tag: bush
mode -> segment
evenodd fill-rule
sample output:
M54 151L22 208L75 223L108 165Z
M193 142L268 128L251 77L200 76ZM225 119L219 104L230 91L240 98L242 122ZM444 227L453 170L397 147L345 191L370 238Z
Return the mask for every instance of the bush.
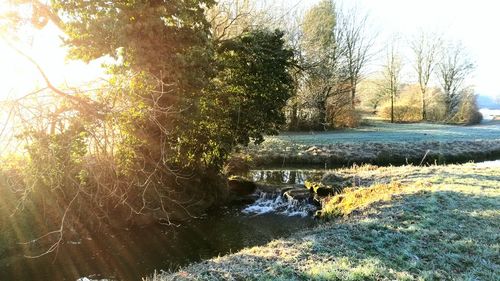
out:
M456 113L451 120L452 123L455 123L468 125L477 124L481 122L483 118L482 114L479 112L476 100L476 96L472 94L468 95L464 95L462 100Z
M417 122L421 121L421 109L419 106L400 104L396 104L394 107L394 122ZM390 105L385 105L378 111L378 115L382 118L389 120L391 119L391 109Z
M350 109L345 109L330 115L330 126L333 128L353 128L358 127L361 119L360 114L354 110Z
M438 122L442 122L446 117L446 109L444 105L444 104L437 102L436 103L429 105L429 106L426 111L426 117L428 121Z

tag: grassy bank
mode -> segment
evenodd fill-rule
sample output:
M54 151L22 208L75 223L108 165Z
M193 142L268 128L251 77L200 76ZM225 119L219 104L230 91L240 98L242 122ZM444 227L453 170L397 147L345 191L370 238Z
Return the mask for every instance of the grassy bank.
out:
M305 231L288 238L276 240L264 246L246 249L234 254L191 265L176 273L159 274L147 280L358 280L496 280L500 274L500 168L479 167L475 164L421 167L410 166L378 168L367 166L342 170L337 173L353 176L355 187L347 189L345 193L329 200L322 215L330 220L315 229Z
M489 123L485 125L471 126L457 126L430 124L390 124L379 122L371 123L371 125L349 130L330 132L312 133L290 133L272 137L267 137L262 145L247 147L242 151L253 159L254 167L312 166L329 167L366 163L381 165L394 165L413 164L417 165L423 162L432 164L436 162L442 164L461 163L473 160L480 161L500 158L500 124Z

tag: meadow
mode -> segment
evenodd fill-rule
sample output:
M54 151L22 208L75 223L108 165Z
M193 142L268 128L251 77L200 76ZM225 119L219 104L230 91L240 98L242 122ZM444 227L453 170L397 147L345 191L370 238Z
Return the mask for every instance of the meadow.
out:
M496 122L490 122L474 126L457 126L425 123L411 124L393 124L381 122L372 122L359 128L339 131L300 133L286 133L276 136L268 136L261 145L251 145L242 149L242 153L250 156L255 166L283 167L288 165L299 166L308 166L312 165L326 167L350 166L354 163L361 164L393 165L431 163L449 164L454 163L461 163L469 161L494 160L500 156L500 124Z

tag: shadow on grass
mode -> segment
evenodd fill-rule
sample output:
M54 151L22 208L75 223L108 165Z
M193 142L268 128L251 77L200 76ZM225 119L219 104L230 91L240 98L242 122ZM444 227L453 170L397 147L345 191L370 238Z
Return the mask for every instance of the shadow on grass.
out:
M500 203L499 196L489 196L448 191L423 191L418 193L398 196L389 202L375 203L365 212L354 213L346 221L331 222L313 230L300 233L294 238L275 241L264 247L248 249L237 254L195 265L181 272L156 280L177 280L195 278L218 280L226 279L241 280L412 280L497 280L500 272Z

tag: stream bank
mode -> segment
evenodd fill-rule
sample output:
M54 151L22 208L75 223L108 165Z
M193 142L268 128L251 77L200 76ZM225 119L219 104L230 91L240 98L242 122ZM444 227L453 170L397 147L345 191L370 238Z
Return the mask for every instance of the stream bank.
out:
M333 200L324 208L335 212L328 214L336 218L315 228L298 232L289 237L275 240L265 245L245 249L233 254L190 265L176 272L164 272L148 277L147 281L182 280L423 280L497 280L500 267L498 256L500 225L500 171L496 163L478 164L469 163L464 165L428 166L377 167L369 165L337 170L334 174L356 176L356 186L347 190L342 201ZM357 204L353 198L363 198L363 204ZM324 177L325 181L330 174L326 173Z
M369 164L384 166L390 165L449 164L464 163L470 161L479 161L495 160L500 157L500 139L493 140L474 140L434 141L400 142L387 142L381 143L377 142L357 143L336 143L324 145L310 145L294 143L277 143L271 142L260 147L254 146L242 149L241 153L251 159L251 163L254 168L276 167L309 167L332 168L354 165Z
M381 166L394 165L445 164L464 163L470 161L476 162L500 159L500 124L496 122L486 122L482 124L473 126L457 126L427 123L401 124L393 124L384 122L372 121L358 128L324 132L288 132L275 136L267 136L261 145L251 145L241 148L239 156L250 161L254 168L314 167L319 168L336 168L350 166L354 164L372 164Z

